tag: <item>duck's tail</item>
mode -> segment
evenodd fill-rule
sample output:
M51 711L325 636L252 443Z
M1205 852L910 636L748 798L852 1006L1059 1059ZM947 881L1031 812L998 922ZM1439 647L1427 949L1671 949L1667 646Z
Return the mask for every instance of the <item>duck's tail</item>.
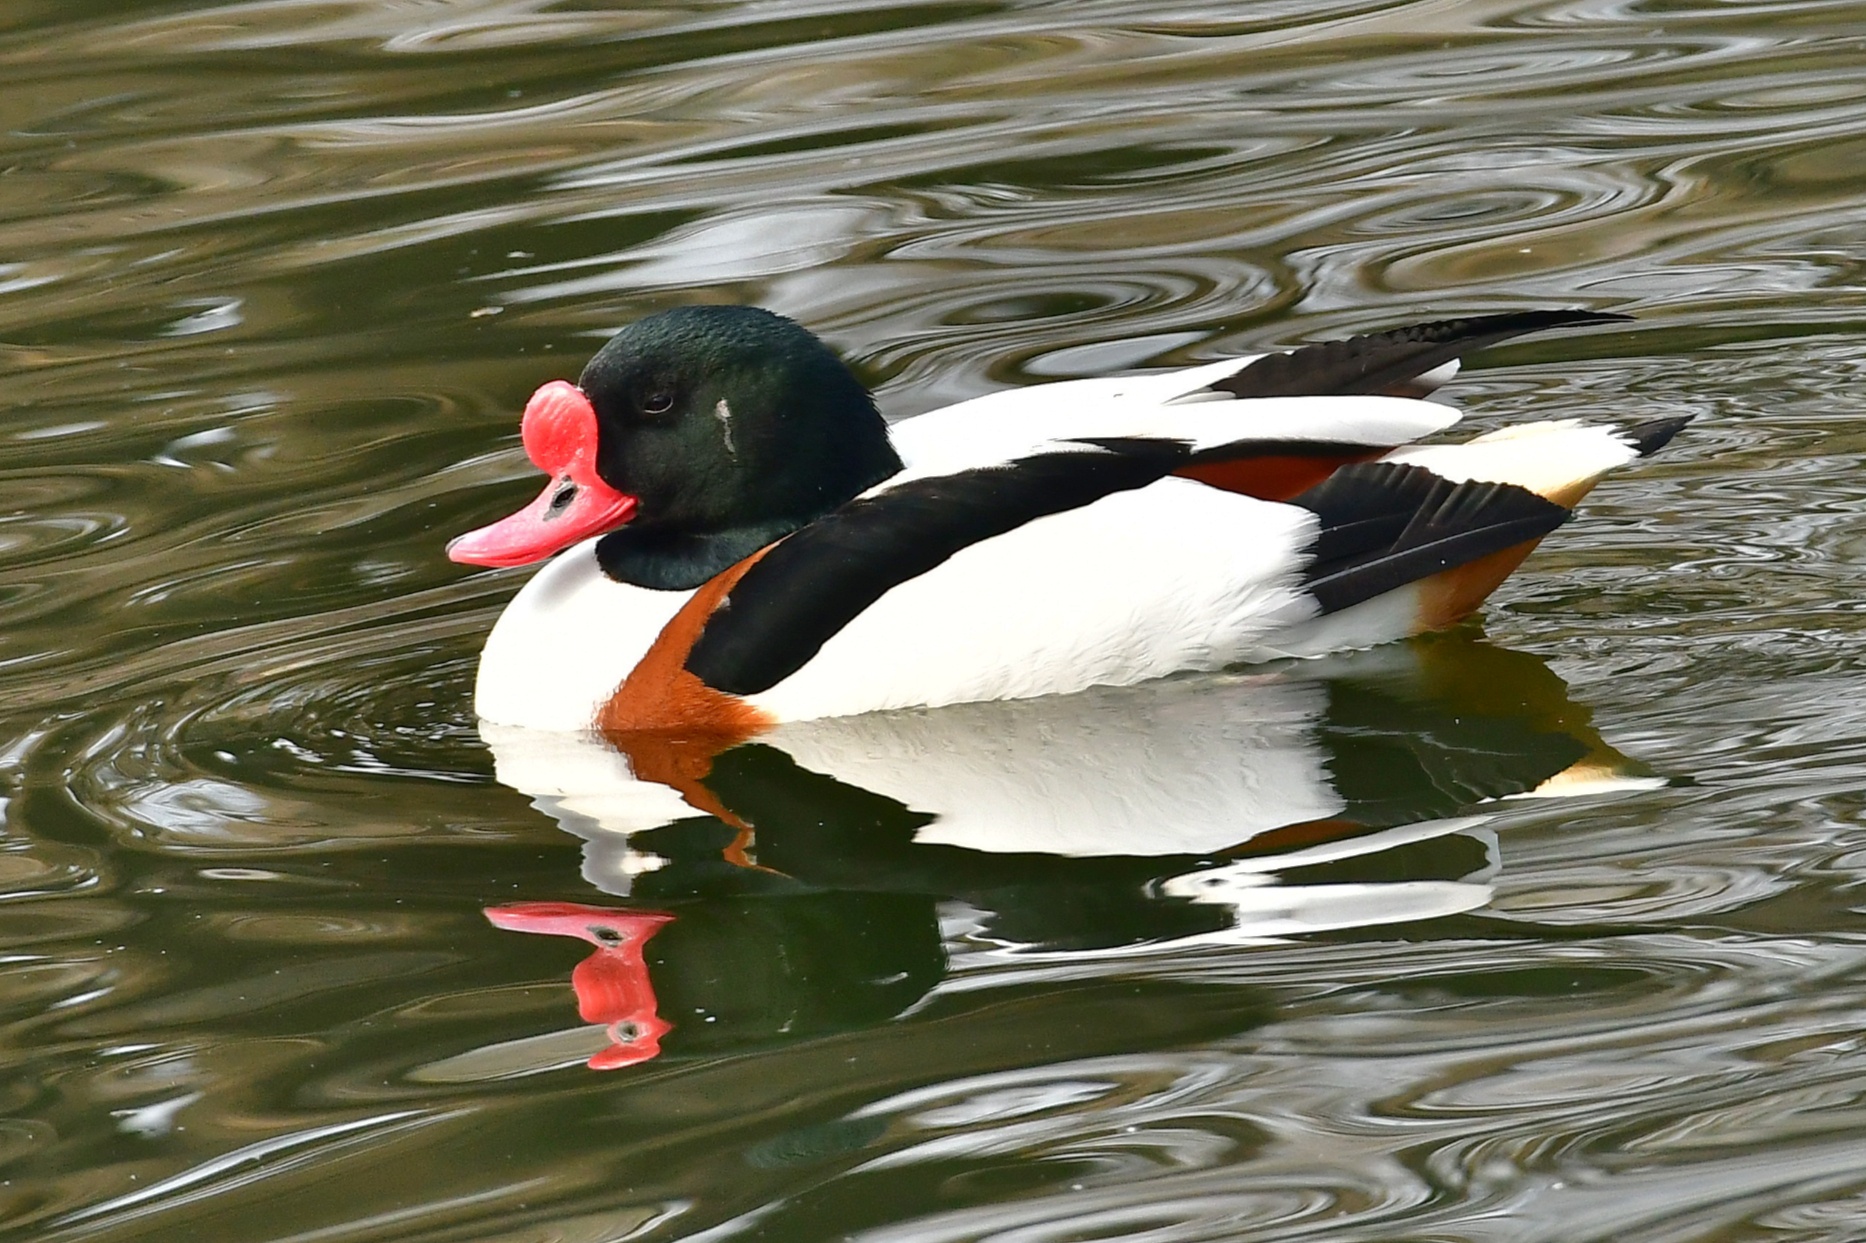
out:
M1539 422L1502 428L1457 445L1406 445L1383 456L1382 462L1421 466L1454 483L1475 480L1516 485L1570 510L1611 470L1663 448L1690 419L1691 415L1643 422L1624 428L1586 424L1576 420Z
M1533 423L1495 431L1461 444L1403 447L1375 461L1345 468L1292 501L1316 513L1320 526L1305 585L1319 605L1321 615L1277 635L1273 647L1282 654L1300 656L1371 645L1448 626L1470 614L1529 555L1544 536L1571 517L1573 508L1609 471L1661 449L1689 419L1687 415L1616 428L1569 421Z

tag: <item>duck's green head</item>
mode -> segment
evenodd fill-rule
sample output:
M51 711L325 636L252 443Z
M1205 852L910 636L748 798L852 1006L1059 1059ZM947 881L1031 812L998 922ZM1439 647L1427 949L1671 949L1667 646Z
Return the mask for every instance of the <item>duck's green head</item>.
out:
M589 361L578 382L595 409L599 434L597 472L613 486L639 499L635 526L704 532L785 518L807 523L901 469L882 420L865 388L821 341L790 319L753 307L700 306L672 310L649 317L618 333Z
M527 454L553 481L527 509L449 544L452 559L476 564L515 565L537 561L592 535L627 527L602 545L605 567L615 576L655 587L692 586L697 578L832 510L902 468L882 420L865 388L827 347L795 322L758 308L705 306L674 309L642 320L617 333L589 362L575 387L558 380L540 388L526 408L522 432Z

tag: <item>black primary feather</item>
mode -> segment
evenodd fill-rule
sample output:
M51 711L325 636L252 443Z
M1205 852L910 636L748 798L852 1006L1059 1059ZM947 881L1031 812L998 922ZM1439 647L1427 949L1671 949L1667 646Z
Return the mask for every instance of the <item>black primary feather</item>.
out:
M1514 484L1474 481L1454 483L1418 466L1376 462L1348 466L1289 502L1314 511L1321 524L1304 584L1329 614L1434 574L1549 533L1572 516L1570 510Z
M1519 312L1436 321L1383 332L1303 346L1289 352L1264 355L1230 377L1210 386L1238 397L1372 394L1391 390L1466 354L1517 336L1546 329L1622 322L1631 318L1618 314L1569 309Z

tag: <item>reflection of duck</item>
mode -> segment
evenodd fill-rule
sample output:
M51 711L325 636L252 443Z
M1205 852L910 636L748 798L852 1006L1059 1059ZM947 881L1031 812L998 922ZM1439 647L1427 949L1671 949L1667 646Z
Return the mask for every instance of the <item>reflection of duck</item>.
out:
M586 841L585 878L668 919L640 962L641 994L657 996L670 1050L743 1045L883 1020L909 1006L943 976L950 937L1044 953L1099 953L1370 926L1464 912L1485 902L1496 858L1481 815L1492 800L1541 793L1650 786L1601 740L1543 662L1456 634L1241 678L1204 676L1047 699L794 724L723 751L684 757L656 747L625 754L596 737L485 727L501 776ZM615 1017L578 984L586 1019L613 1024ZM547 927L585 938L589 925Z
M1466 812L1480 802L1597 777L1608 790L1624 785L1625 760L1600 741L1557 677L1539 659L1455 634L1240 675L1201 675L1071 695L792 723L724 752L653 735L573 735L481 725L502 781L528 793L567 828L593 842L620 841L702 814L733 851L755 829L757 861L769 867L771 821L802 820L828 790L760 776L777 763L904 809L898 831L917 847L948 846L974 853L1063 857L1213 855L1245 848L1258 851L1341 831L1351 836ZM659 865L634 850L588 878L611 892L629 892L629 875Z
M530 507L449 546L456 561L520 565L572 548L523 588L497 624L482 655L476 705L484 719L534 728L701 731L738 740L774 723L905 707L1037 697L1270 658L1364 647L1447 624L1471 611L1604 473L1668 441L1677 419L1616 431L1567 423L1534 423L1460 445L1396 448L1456 421L1455 412L1418 399L1452 374L1459 353L1535 329L1616 319L1588 312L1533 312L1445 322L1152 376L1076 381L985 396L887 429L860 384L821 343L794 323L752 308L693 307L641 320L599 350L576 386L554 381L534 395L522 423L526 452L553 480Z

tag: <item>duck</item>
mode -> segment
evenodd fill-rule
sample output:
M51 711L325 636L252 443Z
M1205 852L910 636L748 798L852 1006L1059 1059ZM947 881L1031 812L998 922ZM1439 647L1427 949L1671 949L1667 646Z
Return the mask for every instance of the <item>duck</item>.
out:
M1459 411L1430 399L1470 352L1532 332L1624 322L1618 313L1576 309L1519 311L1444 320L1161 372L1087 378L1005 389L889 425L868 390L828 346L797 322L757 307L708 305L669 309L627 325L594 354L575 383L555 379L534 392L520 420L524 451L549 482L528 506L449 542L453 562L493 568L547 563L524 584L495 623L480 654L473 705L483 723L531 730L743 739L788 722L1054 695L1379 645L1450 626L1472 613L1606 474L1666 445L1686 418L1617 424L1560 419L1517 424L1458 443L1420 443L1457 423Z

